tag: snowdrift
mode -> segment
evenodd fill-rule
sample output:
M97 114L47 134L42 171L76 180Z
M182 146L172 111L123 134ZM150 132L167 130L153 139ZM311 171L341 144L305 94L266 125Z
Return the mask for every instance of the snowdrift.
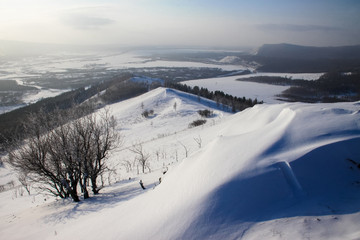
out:
M112 214L118 216L114 218L105 213L93 219L87 217L87 222L75 228L82 229L87 225L95 225L100 224L101 234L96 230L88 232L85 237L95 239L106 232L107 239L258 239L262 234L269 238L279 238L278 233L285 238L311 236L315 238L339 238L358 231L354 222L342 223L339 218L347 219L349 214L359 220L360 201L360 172L348 159L360 162L360 125L359 103L343 104L326 104L312 105L295 103L288 104L256 106L232 117L217 129L218 136L210 143L167 174L162 184L140 196L111 210ZM276 223L285 219L288 226L297 226L290 229ZM311 231L308 224L303 222L308 218L313 222ZM259 229L259 225L264 225L264 229Z
M54 218L48 222L40 217L41 227L35 227L30 230L32 238L67 239L74 237L81 239L253 239L354 239L360 237L358 225L360 221L360 170L356 164L360 162L360 102L355 103L315 104L292 103L271 105L259 105L236 114L223 118L221 122L198 130L204 140L204 146L163 175L162 183L154 188L139 192L140 186L135 182L137 190L133 197L126 197L113 201L105 208L93 209L59 221ZM179 94L170 90L158 89L137 100L133 105L129 102L120 109L120 105L113 105L117 118L128 111L132 111L141 102L153 106L162 106L154 120L165 121L169 124L177 125L178 121L163 117L167 114L173 114L170 109L174 102L168 103L168 108L160 104L168 95L176 96L183 109L175 116L182 116L189 108L184 105L190 103L191 97ZM7 226L3 223L0 229L1 235L21 239L25 235L15 234L15 225ZM178 141L178 137L173 135L148 143L148 146L166 144L170 141ZM182 139L192 140L194 129L182 130ZM128 182L123 183L125 196L131 195ZM75 206L71 211L65 210L63 215L68 216L77 209ZM158 104L151 105L154 99L158 99Z

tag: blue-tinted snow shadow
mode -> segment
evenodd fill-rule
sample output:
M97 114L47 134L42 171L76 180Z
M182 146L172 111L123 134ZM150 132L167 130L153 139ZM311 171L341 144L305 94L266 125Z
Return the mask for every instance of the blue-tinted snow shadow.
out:
M269 166L266 170L251 177L245 178L238 176L215 190L208 198L207 205L200 216L192 223L187 231L181 237L185 239L199 239L210 236L230 226L235 226L240 223L251 223L300 216L322 216L355 213L360 211L360 171L347 158L355 160L360 163L360 138L358 138L325 146L308 153L290 164L292 169L304 192L304 196L295 196L294 191L288 183L278 165ZM194 236L194 232L199 235Z
M205 107L216 109L226 112L232 113L231 107L228 107L222 104L217 104L215 101L211 100L191 94L179 91L172 89L166 89L167 93L170 93L178 95L180 97L182 97L182 101L187 102L186 99L188 99L189 104L192 104L193 102L197 102L201 104Z
M52 213L47 216L45 216L43 220L46 222L53 222L55 223L64 222L69 219L73 218L77 218L83 215L89 214L89 213L101 211L102 209L115 207L118 203L130 200L135 197L149 190L150 188L145 190L141 189L140 185L134 180L125 180L115 184L119 185L123 185L127 184L126 186L114 188L114 185L112 186L113 190L105 192L101 191L96 195L91 195L91 197L85 200L81 198L81 201L76 203L69 199L62 199L55 203L50 205L49 207L55 209L61 209L55 213ZM135 184L128 184L132 182Z

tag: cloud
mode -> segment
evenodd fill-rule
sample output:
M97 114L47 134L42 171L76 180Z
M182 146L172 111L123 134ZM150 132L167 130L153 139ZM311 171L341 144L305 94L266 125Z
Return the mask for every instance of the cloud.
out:
M331 26L313 25L308 25L288 24L257 24L259 25L255 25L257 29L264 31L278 31L297 32L302 32L317 31L328 32L332 32L336 31L337 32L343 30L340 28Z
M61 17L61 21L66 25L72 27L76 29L85 30L96 30L101 28L102 27L113 24L115 21L109 18L100 17L94 16L90 16L83 14L71 13L73 14L68 14Z

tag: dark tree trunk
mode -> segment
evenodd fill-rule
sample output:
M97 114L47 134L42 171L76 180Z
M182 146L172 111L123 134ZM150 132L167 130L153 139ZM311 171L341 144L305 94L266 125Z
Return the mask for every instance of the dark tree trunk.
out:
M79 202L80 200L78 196L76 191L72 190L71 189L70 194L74 202Z
M79 202L80 200L78 196L77 190L77 186L79 181L72 176L70 176L70 180L71 186L67 185L68 189L68 191L70 194L70 195L74 201L75 202Z
M82 190L84 194L84 199L88 199L89 198L89 194L87 188L87 177L84 177L82 186Z
M98 194L99 193L99 189L97 187L96 178L91 178L92 190L94 194Z

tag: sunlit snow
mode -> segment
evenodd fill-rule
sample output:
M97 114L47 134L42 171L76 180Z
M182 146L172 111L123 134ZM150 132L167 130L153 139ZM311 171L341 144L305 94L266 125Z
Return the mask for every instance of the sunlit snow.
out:
M39 194L34 190L30 196L20 194L20 187L9 187L1 193L0 233L3 239L66 239L70 238L85 239L357 239L360 235L358 224L360 220L360 196L359 187L360 171L349 159L360 163L360 103L313 104L291 103L257 105L240 113L232 114L217 108L216 103L173 90L159 88L135 98L109 106L118 121L124 140L122 148L111 153L110 166L116 169L115 173L98 196L76 203L66 200L58 200ZM136 165L128 172L122 163L127 160L133 161L135 156L126 148L137 142L142 142L145 150L151 155L151 172L137 173ZM215 114L205 125L188 129L188 124L199 117L197 110L206 108L213 109ZM16 177L7 168L0 168L2 184ZM154 117L147 119L141 116L143 109L154 109ZM138 182L141 178L148 189L142 190ZM194 139L202 139L201 148ZM188 149L188 158L183 145ZM164 167L168 172L163 174Z

